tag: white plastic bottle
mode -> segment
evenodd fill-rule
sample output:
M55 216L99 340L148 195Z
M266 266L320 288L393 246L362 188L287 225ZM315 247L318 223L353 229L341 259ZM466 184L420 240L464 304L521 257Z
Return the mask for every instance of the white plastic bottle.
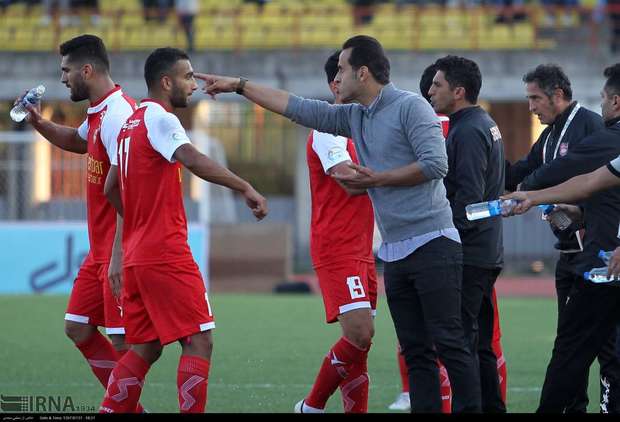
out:
M512 199L508 200L503 200L499 199L497 200L472 204L470 204L465 207L467 219L471 221L492 217L500 215L508 215L516 205L517 201Z
M45 86L40 85L36 87L29 90L28 92L21 100L18 104L14 106L10 112L10 116L13 121L17 122L21 122L29 113L25 105L28 103L32 105L36 105L42 97L45 91Z

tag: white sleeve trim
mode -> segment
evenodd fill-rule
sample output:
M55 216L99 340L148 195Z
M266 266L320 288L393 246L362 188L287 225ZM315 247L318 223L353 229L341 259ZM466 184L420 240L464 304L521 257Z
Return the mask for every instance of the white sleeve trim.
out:
M352 161L352 160L347 150L348 139L343 137L325 133L313 130L312 148L319 158L326 174L334 166L343 162Z
M70 321L76 322L84 324L88 324L89 320L89 316L83 316L69 313L65 313L65 320Z
M610 167L611 165L616 171L616 172L620 173L620 155L609 163Z
M153 107L147 107L144 117L145 124L149 141L153 148L157 151L167 160L172 163L176 161L173 157L175 151L181 146L185 144L191 143L184 129L179 120L174 114L164 111L159 111Z
M122 327L105 327L106 334L125 334L125 329Z
M362 309L366 308L371 309L371 305L369 301L359 301L361 302L356 302L348 304L343 305L339 307L339 314L343 314L350 311L358 309Z
M88 119L87 117L79 127L78 127L77 131L79 136L86 142L87 142L88 136Z
M208 322L210 323L206 323L200 324L199 328L201 332L202 332L214 329L215 327L215 323L213 322Z

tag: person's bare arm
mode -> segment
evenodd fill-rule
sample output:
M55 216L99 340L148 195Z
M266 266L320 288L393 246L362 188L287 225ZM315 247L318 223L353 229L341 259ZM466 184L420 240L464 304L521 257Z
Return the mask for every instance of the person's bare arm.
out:
M191 144L188 143L182 145L174 151L173 158L183 164L190 172L204 180L227 187L240 193L245 197L246 203L258 220L263 219L267 214L267 203L265 198L256 191L254 189L251 184L236 175L228 169L223 167L200 152Z
M87 153L87 142L79 136L77 128L57 124L46 119L44 119L40 113L40 106L26 105L29 113L26 119L33 127L37 131L52 144L66 151L82 154Z
M248 80L243 87L243 95L249 100L269 110L279 114L284 114L288 104L289 93L285 91L261 85ZM203 90L214 98L217 94L235 92L239 86L240 82L240 78L198 73L194 73L195 78L205 81L206 84Z
M104 185L104 193L109 201L114 207L119 215L122 217L123 213L123 209L118 181L118 177L117 166L111 165L107 176Z
M593 172L576 176L561 184L546 189L535 191L519 191L500 197L503 199L514 199L519 202L513 210L514 214L521 214L527 211L533 206L544 204L563 203L576 203L586 199L594 193L603 190L616 186L620 186L620 178L615 175L605 166L603 166Z

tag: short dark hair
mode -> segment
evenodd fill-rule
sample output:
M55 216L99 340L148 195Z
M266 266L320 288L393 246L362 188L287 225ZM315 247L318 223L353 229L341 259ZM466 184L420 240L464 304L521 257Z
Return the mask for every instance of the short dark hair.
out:
M94 67L96 71L103 71L108 73L110 68L109 60L106 48L102 39L94 35L84 34L71 39L61 44L59 50L61 56L66 56L70 62L75 62L90 63Z
M358 70L361 66L366 66L376 81L384 86L390 82L390 63L379 41L372 37L363 35L359 35L348 39L342 46L342 50L350 48L352 49L349 59L350 64L354 70Z
M608 67L604 71L604 75L607 79L604 88L608 95L620 95L620 62Z
M473 104L477 102L479 93L482 85L482 77L478 65L472 60L462 57L452 55L448 55L436 61L436 71L442 71L451 89L462 86L465 90L465 97L467 101Z
M324 70L327 78L327 82L330 83L334 80L336 75L338 72L338 68L339 56L341 52L340 50L331 55L327 60L324 66Z
M564 97L568 101L572 100L572 90L570 81L560 66L556 64L540 64L535 69L523 75L523 82L528 83L535 82L542 91L549 97L551 97L556 89L560 89L563 91Z
M154 50L148 57L145 63L144 71L144 75L147 86L150 89L156 86L156 85L164 75L170 72L171 68L180 60L189 60L189 56L183 51L176 48L166 47Z
M437 66L434 62L426 68L423 73L421 77L419 85L420 93L430 104L430 97L428 93L432 85L433 79L437 71Z

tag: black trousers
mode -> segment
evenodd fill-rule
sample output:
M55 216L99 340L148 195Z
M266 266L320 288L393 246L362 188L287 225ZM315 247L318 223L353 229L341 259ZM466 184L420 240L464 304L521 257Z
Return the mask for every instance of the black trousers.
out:
M560 413L567 411L584 388L583 380L587 380L587 372L596 357L604 357L605 361L601 363L604 388L601 407L602 412L617 412L620 404L620 391L618 387L620 379L620 363L614 347L616 327L620 319L620 288L612 286L594 286L581 279L574 286L559 316L557 333L551 359L548 366L539 405L537 412L546 413ZM612 349L604 349L610 345Z
M460 244L444 237L439 237L424 245L402 260L385 263L384 276L387 300L397 335L408 369L410 384L411 412L441 412L441 402L438 365L436 361L438 357L447 369L453 393L452 412L481 412L480 378L477 373L473 357L465 340L461 316L462 251Z
M583 283L583 279L575 274L573 263L575 254L561 254L556 266L556 288L558 304L558 329L556 336L559 335L559 325L569 296L573 288ZM597 356L600 368L600 390L599 401L600 405L605 406L610 410L615 412L620 411L620 409L609 409L609 406L604 403L609 394L609 388L620 388L615 379L614 368L617 364L617 354L615 342L617 333L613 332L607 342L606 341ZM588 396L589 368L582 375L582 379L573 381L579 385L574 398L565 406L564 413L586 413L589 400ZM613 385L605 386L612 381Z
M468 265L464 265L463 270L462 293L462 318L465 336L480 376L482 412L487 413L506 413L506 406L502 399L497 368L497 359L492 347L494 320L494 310L492 297L494 285L501 270L500 268L482 268Z

